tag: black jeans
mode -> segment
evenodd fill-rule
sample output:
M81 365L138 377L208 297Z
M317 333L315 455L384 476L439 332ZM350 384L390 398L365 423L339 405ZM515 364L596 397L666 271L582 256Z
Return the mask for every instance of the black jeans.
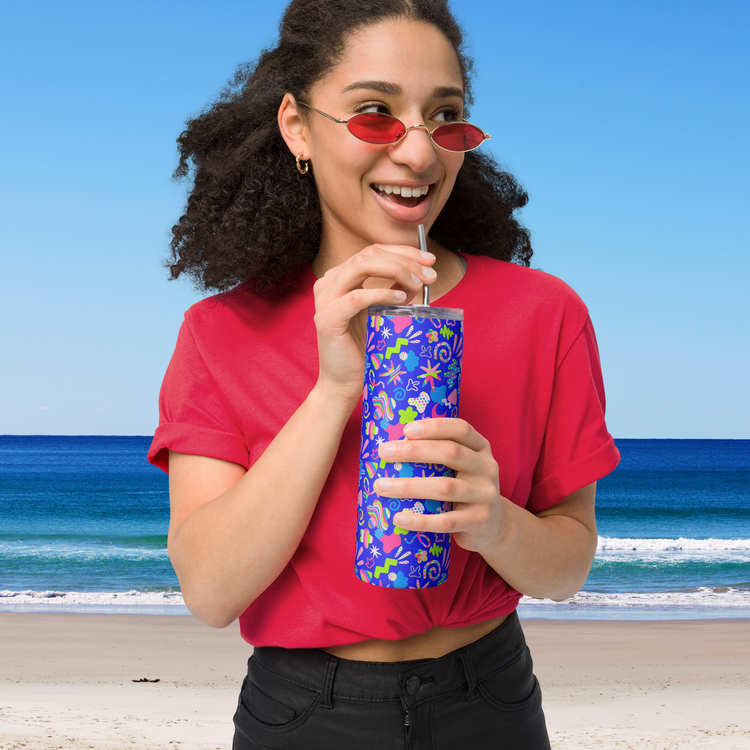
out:
M506 622L479 641L437 659L382 663L344 660L313 649L257 648L250 659L235 718L234 750L278 749L331 750L486 750L549 750L550 746L542 710L540 688L532 670L532 660L515 612Z

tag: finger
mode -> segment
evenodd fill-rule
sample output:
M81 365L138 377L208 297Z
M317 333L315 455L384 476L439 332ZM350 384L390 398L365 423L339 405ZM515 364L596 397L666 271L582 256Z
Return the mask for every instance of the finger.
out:
M441 534L451 534L472 529L471 519L462 507L458 509L442 513L427 514L400 512L393 516L393 522L395 526L411 532L423 532Z
M403 305L409 299L405 291L387 288L374 288L372 289L356 289L340 298L334 303L315 313L314 320L317 329L335 335L344 335L347 331L352 318L360 312L372 305Z
M416 420L404 426L404 435L410 440L418 441L427 440L448 440L453 441L473 451L481 451L489 446L489 442L466 421L459 418L451 418L437 417Z
M470 502L470 489L467 483L459 478L447 476L432 476L434 477L390 478L378 478L374 484L374 490L378 495L391 498L416 498L432 500L440 502Z
M419 289L425 284L432 284L436 277L436 272L429 266L421 264L408 257L402 256L382 249L368 248L352 258L336 277L336 281L343 283L350 282L360 286L366 279L374 277L391 279L405 290Z
M340 296L353 289L360 287L366 279L374 277L392 279L403 291L416 293L425 284L431 284L437 276L429 264L418 262L414 256L420 252L413 249L400 246L391 246L387 249L376 246L369 246L336 268L336 272L323 278L319 288L320 293L333 297ZM405 249L411 252L406 254L392 252L393 248L397 250Z
M337 289L331 287L331 279L339 272L341 267L340 266L329 270L326 274L331 274L331 278L322 277L316 281L313 289L316 303L316 308L320 310L324 309L337 301L340 296ZM390 304L407 305L420 294L423 286L421 279L419 284L415 284L410 288L404 289L397 281L390 287L379 287L385 291L403 292L403 295L398 295L393 299L386 296L383 301L380 301L374 304ZM365 288L361 286L359 288Z
M413 440L409 439L385 442L380 445L378 451L379 457L390 463L435 464L445 465L458 472L477 471L480 463L480 457L476 451L453 440L445 440L427 439Z
M406 258L424 267L432 266L436 261L436 256L428 251L423 252L411 246L391 245L376 243L360 252L362 253L376 251L389 253ZM348 264L351 259L349 259L345 262L327 269L325 273L317 281L331 280L329 279L338 274L339 271Z
M432 253L428 251L422 251L412 246L400 245L389 245L380 243L376 243L371 247L375 247L390 252L396 253L415 260L423 265L430 265L434 264L436 260L436 256Z
M403 264L397 261L385 261L377 259L366 259L350 266L343 267L322 285L319 280L314 290L316 308L320 309L336 303L346 295L353 291L363 289L366 281L370 278L376 277L392 280L392 284L378 287L392 289L405 292L407 297L414 297L422 289L424 281Z

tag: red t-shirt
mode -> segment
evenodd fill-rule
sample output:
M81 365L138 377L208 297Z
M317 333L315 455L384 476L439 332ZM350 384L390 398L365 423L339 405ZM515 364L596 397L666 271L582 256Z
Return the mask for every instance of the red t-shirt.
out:
M480 256L467 256L468 270L458 285L439 300L437 306L464 308L465 332L460 415L490 441L499 469L499 484L502 495L535 513L552 507L571 493L612 472L620 457L604 421L604 392L595 335L584 303L566 284L548 274ZM187 313L160 394L160 420L148 459L168 471L168 449L252 466L310 392L318 376L318 358L314 323L313 276L310 271L297 287L280 298L265 299L243 291L229 293L226 305L215 296L193 306ZM443 585L423 590L399 590L368 585L354 575L358 469L361 410L357 406L346 424L339 451L304 537L284 571L240 616L241 634L253 646L329 647L371 639L400 639L436 626L459 627L513 612L520 597L478 554L452 545L449 580Z

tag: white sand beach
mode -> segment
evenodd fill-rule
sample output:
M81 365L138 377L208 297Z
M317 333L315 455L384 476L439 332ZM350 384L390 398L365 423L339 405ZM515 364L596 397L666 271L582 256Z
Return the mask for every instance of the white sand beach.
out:
M213 630L190 617L168 616L13 613L0 613L0 747L4 750L105 750L137 747L142 750L227 750L231 747L232 717L250 649L241 639L236 625L222 631ZM750 620L711 620L638 622L525 620L524 626L542 687L552 746L557 750L580 748L622 748L747 750L750 746ZM160 682L132 682L143 678Z

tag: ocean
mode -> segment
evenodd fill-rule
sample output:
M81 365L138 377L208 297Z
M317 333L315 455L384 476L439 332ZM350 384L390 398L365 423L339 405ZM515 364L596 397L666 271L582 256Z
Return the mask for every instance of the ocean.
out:
M145 462L150 437L50 436L0 436L0 611L52 611L187 614L166 550L169 510L167 475ZM750 440L629 440L616 440L623 459L616 471L599 482L597 494L598 546L593 568L581 593L563 603L524 598L518 610L522 617L605 619L662 619L750 617Z

